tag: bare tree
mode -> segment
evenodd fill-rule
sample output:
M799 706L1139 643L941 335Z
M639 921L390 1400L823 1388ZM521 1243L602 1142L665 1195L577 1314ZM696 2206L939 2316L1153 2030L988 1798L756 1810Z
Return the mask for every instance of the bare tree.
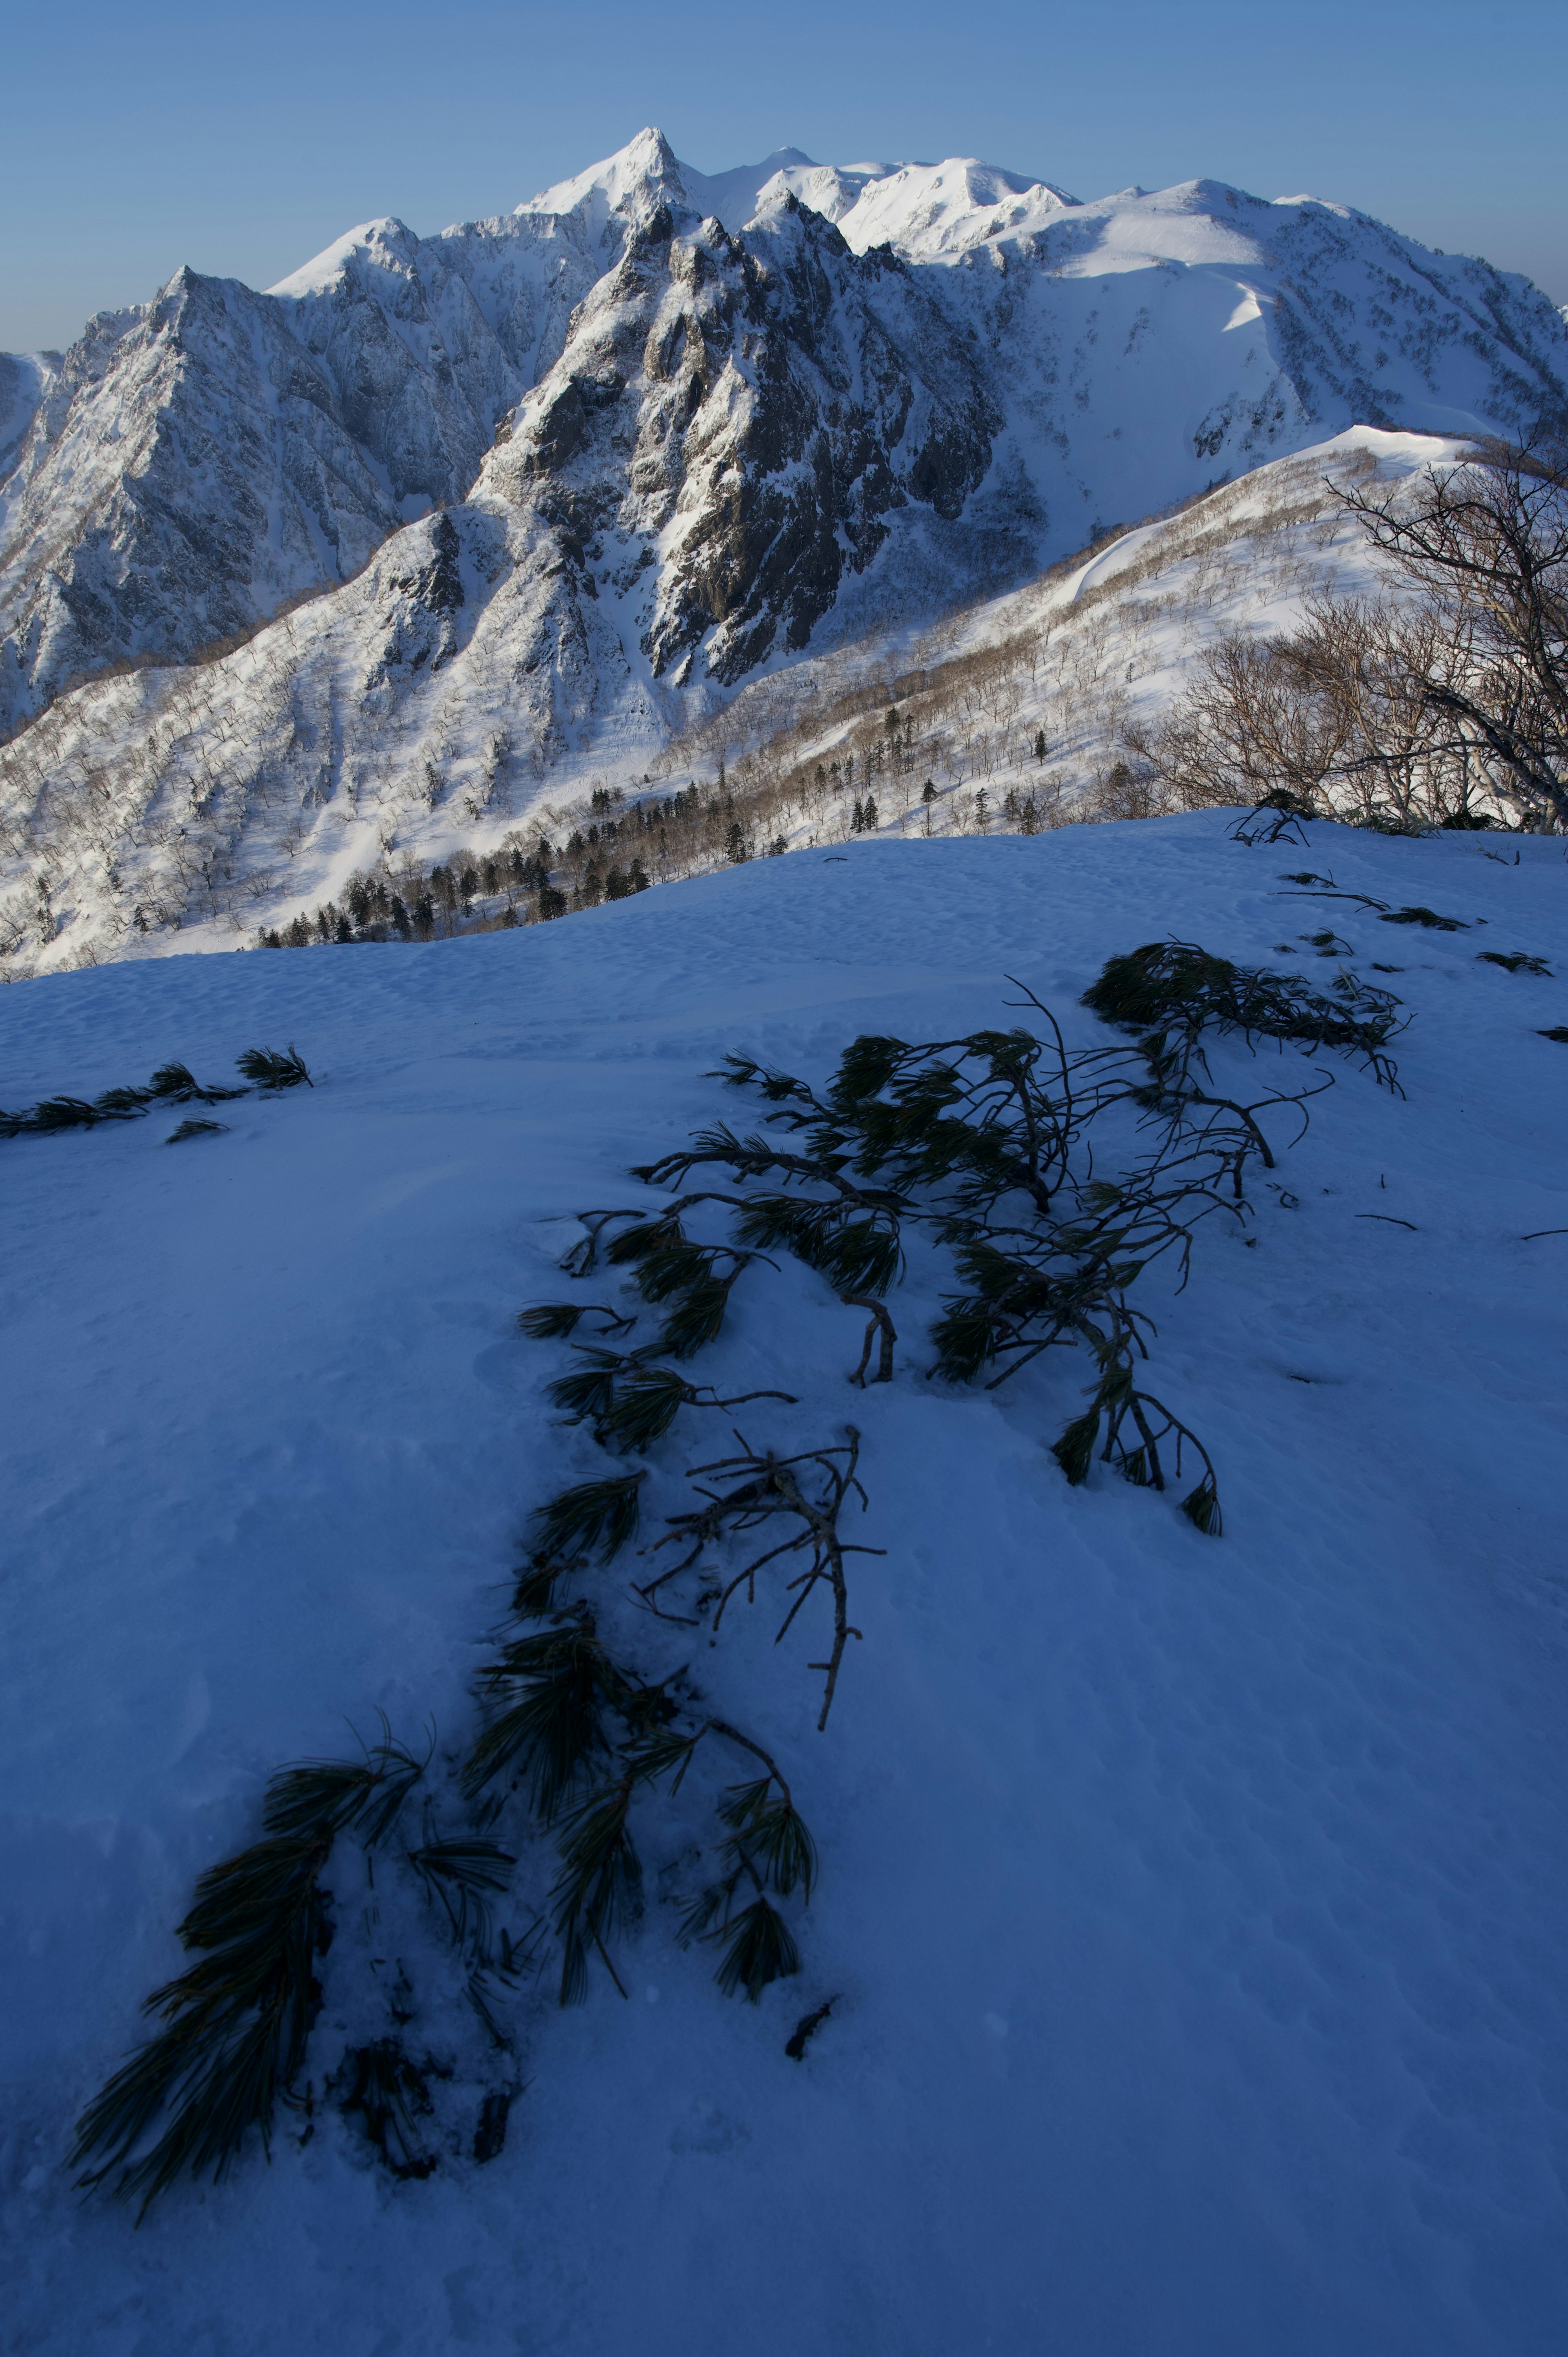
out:
M1481 766L1490 788L1528 823L1568 829L1568 442L1541 431L1521 446L1485 443L1461 466L1430 468L1415 499L1355 489L1337 494L1393 567L1449 616L1452 634L1419 681L1425 705L1445 721L1452 754Z

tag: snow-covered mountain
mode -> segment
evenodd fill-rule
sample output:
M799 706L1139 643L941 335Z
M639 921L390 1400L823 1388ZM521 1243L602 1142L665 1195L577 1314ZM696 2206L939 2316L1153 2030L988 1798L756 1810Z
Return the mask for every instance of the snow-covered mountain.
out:
M542 789L604 767L639 772L678 728L769 668L1012 585L1102 532L1356 423L1451 434L1516 425L1568 403L1568 330L1536 288L1478 262L1434 254L1351 210L1304 199L1267 203L1211 181L1088 202L975 161L821 167L794 149L712 178L693 172L653 131L500 219L422 239L392 220L362 226L266 294L182 271L153 305L95 320L70 353L9 366L12 458L0 495L0 718L16 727L81 675L150 660L162 666L77 689L59 748L27 729L0 762L12 946L48 947L63 922L50 832L88 771L135 767L131 802L181 835L195 816L209 835L181 870L209 891L247 830L291 845L331 813L396 834L460 810L465 825L504 823Z

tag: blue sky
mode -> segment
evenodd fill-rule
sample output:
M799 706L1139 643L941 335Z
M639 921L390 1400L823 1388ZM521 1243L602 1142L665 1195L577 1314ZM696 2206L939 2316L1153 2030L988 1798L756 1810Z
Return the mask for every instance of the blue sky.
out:
M1455 0L862 0L862 5L564 6L282 5L264 13L182 0L26 11L11 0L0 58L0 349L66 344L93 310L150 296L181 263L266 286L361 219L395 212L421 231L507 208L657 123L689 162L712 171L793 143L824 162L972 153L1089 196L1208 175L1268 197L1305 191L1359 205L1427 242L1530 273L1558 302L1568 301L1568 6L1522 0L1460 6Z

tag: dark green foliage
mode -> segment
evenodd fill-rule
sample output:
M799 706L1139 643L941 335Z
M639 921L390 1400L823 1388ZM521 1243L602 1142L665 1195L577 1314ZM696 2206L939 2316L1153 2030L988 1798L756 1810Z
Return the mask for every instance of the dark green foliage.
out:
M638 1364L627 1365L599 1421L599 1434L606 1441L636 1451L642 1452L667 1431L682 1405L702 1404L700 1393L671 1370Z
M199 1949L218 1945L206 1928L220 1912L237 1927L219 1953L153 1994L144 2008L171 2024L114 2075L81 2117L71 2165L99 2158L78 2181L92 2187L118 2169L115 2193L141 2201L141 2212L183 2173L222 2180L252 2126L267 2139L277 2101L290 2090L302 2067L321 1996L313 1965L328 1943L326 1901L316 1881L330 1849L324 1844L267 1842L202 1878L191 1916L178 1928L184 1945ZM133 2158L148 2135L166 2116L168 2123L150 2149Z
M554 1339L571 1336L584 1318L596 1317L607 1320L605 1331L619 1330L635 1322L604 1305L549 1303L533 1305L519 1313L519 1327L532 1339Z
M636 1781L629 1774L607 1792L592 1795L568 1821L561 1848L561 1869L551 1895L563 1952L560 2000L563 2005L580 2003L587 1993L589 1947L596 1949L608 1964L605 1941L623 1931L640 1910L641 1866L627 1824Z
M527 1619L546 1617L553 1609L557 1587L570 1566L564 1565L531 1563L518 1574L512 1599L512 1611L516 1617Z
M636 1535L639 1522L640 1484L646 1477L640 1473L585 1482L564 1491L536 1510L532 1517L534 1557L542 1562L599 1549L602 1560L609 1560Z
M186 1119L164 1142L170 1145L199 1137L228 1134L228 1125L208 1120Z
M649 1365L643 1353L623 1354L579 1344L578 1350L587 1365L550 1383L546 1395L575 1422L592 1420L599 1442L640 1452L664 1435L682 1406L731 1407L759 1397L777 1398L795 1405L792 1395L775 1391L751 1392L723 1400L707 1388L694 1386L672 1369Z
M593 1268L600 1251L611 1265L631 1266L642 1298L653 1304L671 1303L660 1330L659 1348L678 1357L688 1357L716 1338L722 1328L730 1293L736 1277L755 1254L731 1247L698 1244L686 1236L677 1210L670 1210L649 1221L618 1211L583 1215L587 1236L567 1254L562 1265L581 1275ZM609 1223L629 1218L633 1224L618 1228L607 1243L600 1243Z
M700 1747L711 1737L743 1749L766 1772L727 1791L720 1803L724 1878L703 1916L703 1929L716 1921L738 1959L720 1971L726 1990L744 1985L754 1996L794 1946L786 1929L776 1935L761 1921L729 1923L739 1882L809 1900L816 1870L816 1850L774 1763L748 1738L718 1718L691 1719L665 1683L650 1685L610 1658L585 1608L558 1612L554 1594L564 1566L539 1561L519 1589L518 1609L553 1617L553 1628L506 1643L484 1676L489 1720L463 1770L463 1786L474 1798L500 1778L528 1784L532 1809L542 1823L563 1822L549 1909L561 1950L560 2002L574 2005L585 1996L595 1954L620 1987L609 1949L641 1912L641 1868L629 1819L638 1796L662 1783L678 1792ZM586 1376L609 1372L612 1381L668 1372L596 1351ZM717 1535L732 1501L713 1501L705 1512ZM583 1413L607 1408L584 1390ZM460 1912L453 1929L461 1941L466 1928Z
M1208 1535L1221 1535L1222 1524L1215 1477L1210 1468L1196 1488L1181 1501L1181 1510L1200 1532Z
M729 1996L743 1988L749 2002L757 2003L764 1989L779 1979L797 1975L800 1969L799 1949L787 1923L765 1897L757 1896L737 1917L717 1928L730 1941L716 1975L721 1991Z
M665 1723L642 1729L623 1754L630 1773L637 1781L654 1783L666 1775L671 1775L670 1793L677 1793L707 1728L700 1726L693 1731Z
M811 1103L811 1092L800 1081L790 1076L757 1064L754 1060L734 1053L725 1053L721 1070L709 1076L719 1078L731 1086L756 1088L768 1102L781 1103L796 1097Z
M11 1116L8 1125L13 1135L29 1128L40 1134L51 1134L70 1128L91 1126L106 1116L95 1105L70 1096L59 1096L39 1103L29 1115Z
M267 2143L277 2102L288 2099L301 2071L321 1997L314 1965L330 1940L327 1899L318 1880L339 1835L352 1830L370 1846L387 1834L425 1764L386 1738L359 1762L307 1762L275 1775L268 1788L262 1840L203 1875L178 1935L185 1947L204 1952L202 1961L148 1997L143 2010L167 2024L116 2073L81 2115L71 2160L88 2187L115 2177L114 2192L147 2204L183 2174L223 2179L253 2127Z
M488 1838L469 1837L427 1837L418 1847L408 1851L405 1857L431 1899L440 1904L446 1915L455 1946L482 1961L490 1945L489 1900L508 1889L516 1857Z
M736 1231L746 1243L761 1249L782 1248L823 1275L835 1290L882 1296L903 1274L904 1262L897 1218L889 1212L875 1211L868 1215L843 1198L823 1201L783 1194L752 1196L740 1217Z
M660 1347L679 1358L689 1357L718 1338L723 1326L731 1290L744 1263L736 1262L727 1276L721 1277L712 1271L682 1289L660 1329Z
M1345 974L1333 996L1309 991L1299 978L1237 966L1190 943L1155 942L1107 962L1099 979L1083 995L1082 1003L1105 1020L1121 1028L1157 1034L1176 1032L1194 1042L1205 1028L1298 1042L1311 1049L1332 1048L1360 1055L1378 1080L1394 1087L1397 1074L1385 1047L1399 1028L1397 998Z
M384 2165L400 2179L424 2179L437 2167L436 2157L424 2148L418 2124L431 2116L434 2108L428 2087L428 2071L414 2064L395 2038L384 2038L349 2051L339 2077L349 2082L340 2105L346 2115L359 2113L365 2136Z
M515 1781L527 1779L533 1808L546 1822L555 1816L592 1760L610 1748L607 1716L626 1692L626 1683L598 1641L592 1618L585 1613L543 1634L509 1641L483 1676L490 1715L462 1770L462 1788L471 1798L503 1773Z
M1506 953L1485 952L1477 953L1477 962L1488 963L1511 973L1524 972L1531 974L1550 976L1552 970L1541 958L1522 952Z
M66 1130L92 1127L102 1122L139 1118L156 1104L215 1103L235 1100L251 1092L246 1088L228 1089L199 1084L185 1064L173 1060L157 1068L145 1088L124 1086L106 1090L91 1102L67 1095L49 1097L26 1112L0 1114L0 1136L56 1134ZM268 1091L310 1082L306 1070L292 1047L286 1058L267 1050L250 1050L239 1060L241 1070L256 1089ZM224 1125L194 1121L183 1124L166 1142L170 1143L220 1131Z
M678 1933L682 1944L696 1940L725 1947L714 1977L726 1996L742 1989L754 2004L768 1985L800 1970L799 1951L788 1926L768 1900L768 1890L789 1897L799 1885L808 1904L816 1872L816 1850L810 1833L795 1811L790 1792L772 1763L759 1753L768 1772L726 1791L718 1812L729 1833L721 1851L722 1878L700 1892L686 1907ZM721 1726L715 1729L756 1752L757 1748ZM755 1896L736 1911L737 1896L747 1887Z
M720 1816L733 1831L728 1851L737 1860L743 1856L761 1870L763 1878L781 1896L789 1896L800 1884L805 1902L809 1903L817 1872L816 1846L787 1792L778 1790L776 1778L771 1774L730 1789L720 1805Z
M152 1076L147 1092L148 1098L172 1103L226 1102L245 1095L246 1090L203 1087L182 1063L171 1062L160 1067Z
M1380 913L1378 920L1399 925L1419 925L1427 929L1453 931L1470 929L1464 921L1442 916L1423 906L1411 906L1399 910Z
M1332 996L1311 993L1296 979L1247 969L1180 942L1153 944L1108 963L1085 1002L1104 1017L1143 1034L1135 1047L1069 1052L1045 1008L1045 1037L1019 1028L921 1044L872 1035L852 1042L822 1099L791 1078L731 1059L729 1079L763 1085L779 1123L808 1130L817 1169L893 1182L867 1224L888 1254L882 1266L891 1282L899 1222L920 1220L952 1251L962 1290L946 1297L933 1332L937 1375L949 1382L1004 1382L1054 1345L1086 1349L1098 1370L1090 1405L1062 1430L1053 1451L1070 1482L1086 1481L1097 1455L1134 1485L1163 1490L1190 1448L1206 1469L1182 1508L1198 1529L1218 1535L1221 1524L1213 1468L1189 1427L1143 1388L1137 1375L1153 1327L1126 1297L1150 1264L1172 1254L1185 1284L1196 1226L1216 1210L1246 1218L1245 1176L1254 1161L1273 1169L1275 1157L1258 1115L1286 1105L1304 1122L1307 1100L1328 1082L1243 1105L1213 1092L1200 1044L1207 1028L1348 1049L1364 1056L1379 1080L1398 1086L1386 1048L1399 1002L1343 974ZM756 1193L740 1200L740 1232L746 1243L779 1243L822 1264L822 1239L865 1214ZM1093 1175L1091 1132L1118 1107L1155 1135L1152 1150L1113 1182ZM724 1148L738 1178L764 1173L764 1148L729 1136ZM703 1517L682 1521L697 1535Z
M1100 1430L1101 1415L1097 1407L1070 1422L1051 1448L1069 1483L1077 1486L1087 1482Z
M387 1839L412 1792L428 1770L429 1757L422 1759L394 1741L383 1722L382 1741L358 1761L311 1760L277 1772L269 1783L264 1819L268 1832L305 1840L351 1832L371 1851Z
M313 1087L314 1083L304 1061L291 1041L286 1052L257 1048L247 1049L237 1059L240 1071L258 1091L274 1092L303 1084Z
M553 1405L564 1412L569 1421L577 1422L591 1418L598 1424L615 1403L615 1373L624 1363L621 1354L579 1345L589 1363L550 1383L546 1394Z

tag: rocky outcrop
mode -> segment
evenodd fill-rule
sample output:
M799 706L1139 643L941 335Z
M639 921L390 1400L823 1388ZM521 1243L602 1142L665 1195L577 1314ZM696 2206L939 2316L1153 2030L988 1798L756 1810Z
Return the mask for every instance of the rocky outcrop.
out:
M728 686L774 655L803 649L851 576L864 576L886 544L901 511L922 508L950 522L985 477L1003 416L988 392L983 355L911 270L886 253L857 258L831 224L788 197L744 238L657 207L637 224L620 264L581 308L563 358L519 413L510 442L486 471L484 496L530 503L553 532L584 591L597 596L607 547L611 577L650 571L637 641L655 677L689 681L700 648L704 678Z

